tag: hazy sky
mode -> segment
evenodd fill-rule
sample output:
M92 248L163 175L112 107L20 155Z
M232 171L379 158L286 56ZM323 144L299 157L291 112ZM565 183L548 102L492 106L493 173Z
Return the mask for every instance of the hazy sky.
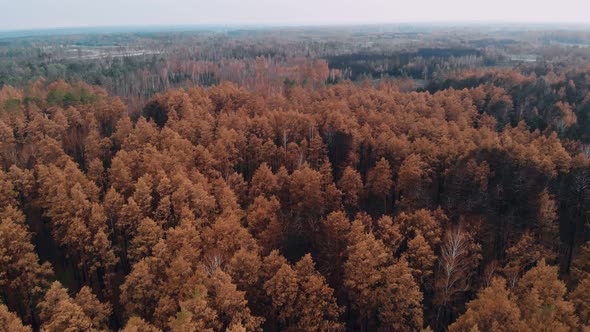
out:
M301 24L376 23L463 21L472 22L483 21L539 22L590 23L590 0L488 0L484 1L474 0L290 0L88 0L0 0L0 30L57 27L145 25L250 24L294 25Z

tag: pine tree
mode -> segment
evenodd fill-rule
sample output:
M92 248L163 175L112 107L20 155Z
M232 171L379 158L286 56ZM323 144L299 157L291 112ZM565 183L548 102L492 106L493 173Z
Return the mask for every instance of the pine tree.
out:
M35 248L31 241L31 235L27 230L23 214L8 205L0 215L0 262L0 288L3 300L9 305L24 311L20 314L27 320L31 320L32 309L41 294L42 290L49 285L48 278L53 274L49 263L40 264Z
M432 276L434 264L437 258L433 250L423 237L418 231L413 239L409 241L407 250L404 254L409 265L409 266L413 271L413 275L416 281L419 285L422 285Z
M222 324L223 328L227 328L234 324L241 324L249 331L256 331L260 330L261 325L264 321L262 317L253 316L248 306L248 302L245 298L245 292L239 291L228 275L219 269L216 269L210 277L208 288L210 296L209 301L210 307L218 313L219 320Z
M505 281L499 278L494 278L491 282L490 286L484 289L479 292L476 299L471 301L467 305L467 311L458 318L456 322L449 326L449 331L454 332L472 332L474 327L479 331L501 332L506 331L529 331L530 329L521 318L520 312L518 307L510 297L510 293L506 288Z
M422 303L423 295L412 274L412 270L404 258L386 268L382 269L381 274L382 281L381 288L377 293L379 304L378 315L380 330L387 331L413 331L420 330L423 325L423 310Z
M69 296L67 292L57 280L51 286L45 295L43 301L38 304L40 318L42 322L40 330L48 332L79 331L98 331L97 327L94 326L91 318L87 316L82 308Z
M333 296L333 290L328 287L323 276L316 271L311 255L307 254L297 263L294 268L284 263L274 276L265 283L265 288L268 295L272 300L273 306L283 327L288 330L315 331L337 331L342 330L343 326L338 320L342 311L338 306Z
M5 304L0 304L0 332L30 332L32 331L31 327L24 325L20 319L17 315L9 311Z
M359 200L362 195L363 185L362 180L360 174L356 170L349 166L347 166L342 173L342 175L338 183L338 188L342 191L344 198L344 204L348 209L353 210L359 208Z
M142 319L136 316L132 316L127 322L125 326L120 332L162 332L161 330L148 323Z
M586 328L590 327L590 302L588 301L588 297L590 293L590 274L586 278L582 279L576 287L568 296L568 297L574 305L576 312L582 326Z
M88 286L83 286L80 290L76 295L73 301L80 306L87 317L88 316L92 321L92 326L100 330L108 330L108 325L110 316L112 311L110 303L104 303L100 302L96 296L92 292Z
M565 299L566 291L565 284L558 279L558 271L557 267L547 266L544 260L540 260L537 265L526 273L518 283L514 290L518 305L521 311L523 318L531 329L537 331L568 331L576 329L578 325L573 304Z
M389 162L383 157L376 163L375 167L369 170L367 176L366 185L368 192L374 195L383 199L384 213L387 211L387 199L393 187L392 171Z

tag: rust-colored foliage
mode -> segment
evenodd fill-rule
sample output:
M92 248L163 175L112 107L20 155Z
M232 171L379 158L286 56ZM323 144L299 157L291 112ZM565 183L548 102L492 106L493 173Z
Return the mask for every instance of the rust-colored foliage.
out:
M578 102L568 100L584 92L585 86L549 71L543 79L564 89L549 95L559 100L520 99L519 89L553 89L532 75L501 70L458 72L447 83L462 87L418 92L407 82L382 80L379 84L322 84L331 74L324 62L298 62L293 66L307 73L295 79L300 85L281 80L272 59L260 57L253 62L257 77L242 86L225 82L208 88L198 87L167 91L153 97L140 114L128 115L122 101L86 84L38 81L21 90L5 86L0 91L0 302L0 322L14 330L65 331L69 330L176 331L340 331L345 330L416 331L425 329L465 331L568 330L588 327L589 248L585 231L590 193L590 163L582 126L587 124L588 97ZM218 75L237 77L250 69L230 60ZM532 102L541 109L527 109Z

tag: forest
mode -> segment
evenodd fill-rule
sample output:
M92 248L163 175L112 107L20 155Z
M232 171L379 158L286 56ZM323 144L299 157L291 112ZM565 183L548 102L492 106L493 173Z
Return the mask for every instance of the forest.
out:
M262 331L590 331L590 30L510 27L503 29L408 26L320 28L211 29L179 31L97 32L18 35L0 34L0 332L119 331L123 332Z

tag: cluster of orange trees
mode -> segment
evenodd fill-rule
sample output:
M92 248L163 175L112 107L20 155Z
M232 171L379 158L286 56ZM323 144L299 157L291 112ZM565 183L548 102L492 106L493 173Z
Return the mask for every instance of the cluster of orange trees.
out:
M154 96L138 114L129 114L124 102L89 84L37 81L19 90L4 85L0 93L0 331L353 331L409 331L432 330L470 331L575 331L590 327L590 238L589 227L590 154L582 134L590 98L586 86L576 85L565 77L492 71L467 74L435 92L404 92L393 82L307 86L290 85L282 93L262 94L227 83L209 87L172 90ZM518 87L537 86L539 80L546 82L538 98L523 106ZM462 88L453 88L468 81L478 83Z

